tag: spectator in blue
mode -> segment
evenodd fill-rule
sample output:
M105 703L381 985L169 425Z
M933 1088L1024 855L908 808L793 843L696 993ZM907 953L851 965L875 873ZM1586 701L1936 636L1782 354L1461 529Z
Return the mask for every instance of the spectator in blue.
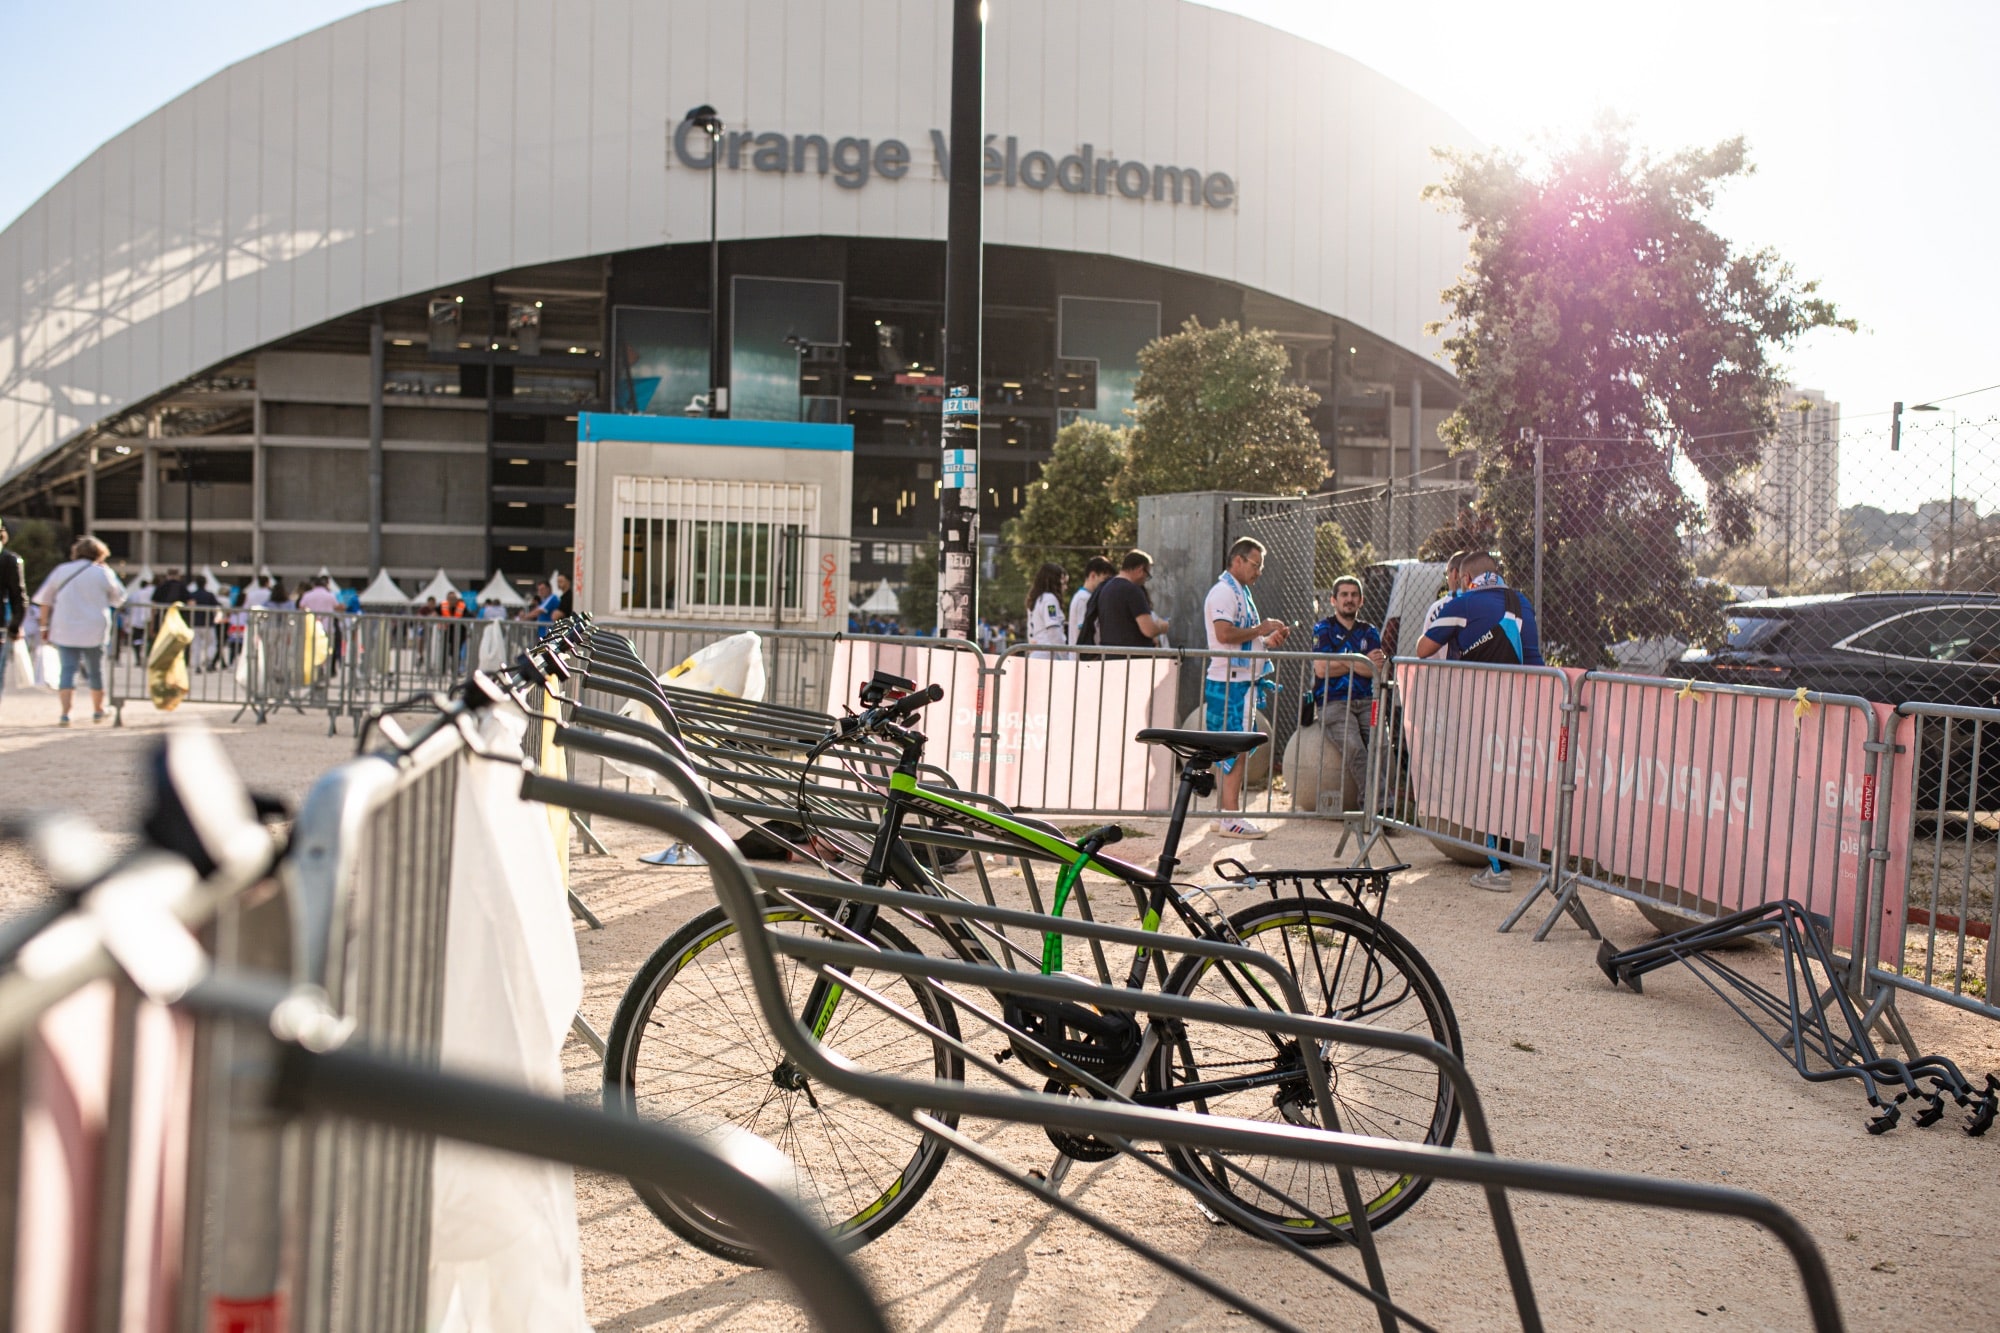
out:
M552 591L549 581L539 579L535 585L536 623L543 625L551 624L556 611L560 604L560 597Z
M1385 658L1378 629L1359 619L1363 593L1359 580L1345 575L1333 583L1333 613L1313 627L1313 652L1358 655L1370 658L1368 665L1321 661L1312 663L1316 681L1302 711L1301 722L1309 726L1320 706L1324 705L1323 732L1325 741L1340 752L1345 787L1358 795L1366 791L1367 757L1371 734L1370 717L1373 707L1373 679Z
M1459 574L1464 589L1444 604L1417 645L1417 655L1424 659L1444 653L1449 660L1510 665L1545 666L1532 605L1502 579L1496 558L1486 551L1470 553L1461 563ZM1506 893L1512 889L1511 874L1503 862L1489 853L1487 868L1470 877L1473 888ZM1486 840L1489 849L1497 848L1497 839L1489 834Z

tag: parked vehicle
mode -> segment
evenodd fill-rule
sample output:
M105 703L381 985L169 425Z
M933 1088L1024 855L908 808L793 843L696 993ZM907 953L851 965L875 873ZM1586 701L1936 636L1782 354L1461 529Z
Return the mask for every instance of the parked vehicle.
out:
M1674 677L1851 695L1886 703L1929 703L1986 709L2000 708L2000 596L1983 593L1920 591L1771 598L1738 603L1728 608L1727 643L1720 651L1690 650L1668 668ZM1949 777L1944 778L1944 726L1928 727L1923 755L1918 756L1918 808L2000 810L2000 737L1966 723L1954 726Z

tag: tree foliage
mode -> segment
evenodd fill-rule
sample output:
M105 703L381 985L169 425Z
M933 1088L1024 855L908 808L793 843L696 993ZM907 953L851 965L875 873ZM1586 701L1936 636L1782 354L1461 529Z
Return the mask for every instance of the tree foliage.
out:
M1341 525L1330 521L1317 524L1314 535L1313 588L1319 590L1330 589L1336 578L1357 573L1360 566Z
M1052 455L1028 491L1021 513L1006 524L1001 535L1024 595L1040 565L1051 560L1065 566L1072 588L1080 587L1087 558L1132 542L1132 505L1120 496L1117 483L1125 466L1129 429L1081 419L1058 432Z
M1307 415L1319 398L1309 387L1285 382L1291 364L1286 350L1269 332L1245 329L1227 320L1210 329L1192 317L1176 333L1159 338L1140 351L1133 426L1119 489L1128 502L1144 495L1221 489L1260 494L1297 494L1315 489L1328 474L1323 446Z
M1490 550L1496 541L1492 517L1469 505L1459 511L1453 522L1434 530L1420 545L1416 554L1419 560L1434 562L1448 561L1453 554L1467 550Z
M935 543L919 542L915 554L905 571L905 581L898 595L900 618L904 633L925 633L938 624L938 554Z
M8 522L9 536L6 548L23 560L27 596L33 596L49 573L68 558L70 539L67 529L48 519L30 518Z
M1673 477L1674 455L1687 459L1707 484L1710 521L1728 542L1748 534L1750 511L1733 482L1757 462L1762 439L1773 432L1782 373L1772 358L1812 329L1855 327L1770 249L1741 253L1706 222L1719 186L1752 171L1742 138L1661 158L1634 148L1619 125L1609 121L1535 170L1506 152L1445 155L1448 176L1426 193L1455 205L1471 238L1471 260L1463 279L1444 293L1451 318L1439 327L1464 389L1462 404L1442 429L1453 448L1479 454L1480 512L1494 521L1502 557L1520 582L1533 557L1532 431L1543 436L1546 461L1543 639L1578 664L1601 660L1606 645L1637 636L1707 637L1715 602L1697 586L1682 534L1703 517Z

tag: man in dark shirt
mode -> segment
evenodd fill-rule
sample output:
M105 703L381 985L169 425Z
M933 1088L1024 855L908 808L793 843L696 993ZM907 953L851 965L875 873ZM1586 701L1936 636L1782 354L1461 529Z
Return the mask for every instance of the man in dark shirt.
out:
M220 600L201 575L191 577L187 600L195 610L191 613L190 628L194 631L195 641L199 642L205 629L211 631L221 623L216 611L221 605ZM205 666L193 652L191 643L189 661L195 670L213 669L217 664L217 652L210 651Z
M4 523L0 523L0 692L4 689L13 642L23 638L26 610L25 573L23 560L17 555L4 549L9 535Z
M1324 738L1340 752L1343 778L1343 809L1354 808L1348 801L1365 795L1375 674L1386 660L1377 628L1359 619L1363 594L1360 582L1352 576L1340 576L1333 584L1333 614L1314 625L1312 650L1321 653L1367 656L1368 665L1320 661L1313 662L1314 685L1301 713L1301 723L1309 725L1318 705L1325 703Z
M177 568L168 568L165 577L155 585L152 596L152 605L163 608L177 602L184 603L188 601L188 588Z
M1152 561L1146 552L1135 550L1124 556L1118 575L1104 581L1093 596L1085 612L1078 642L1086 644L1094 643L1113 648L1140 648L1154 646L1154 639L1168 630L1169 622L1152 614L1152 605L1144 587L1150 576Z

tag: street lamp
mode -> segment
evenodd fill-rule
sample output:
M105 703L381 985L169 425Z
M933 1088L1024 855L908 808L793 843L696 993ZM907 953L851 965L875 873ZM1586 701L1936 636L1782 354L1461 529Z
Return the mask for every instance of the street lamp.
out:
M709 136L711 148L708 164L711 179L710 240L710 325L711 336L708 405L707 417L717 417L720 388L717 384L721 358L720 341L719 292L718 191L720 164L720 142L723 132L723 122L714 108L707 104L702 104L686 112L683 122Z
M1950 415L1950 449L1948 467L1948 507L1947 522L1948 526L1946 571L1941 586L1948 588L1952 585L1955 574L1955 539L1956 517L1955 472L1957 412L1953 409L1945 409L1934 403L1915 404L1911 411L1931 413L1943 411Z

